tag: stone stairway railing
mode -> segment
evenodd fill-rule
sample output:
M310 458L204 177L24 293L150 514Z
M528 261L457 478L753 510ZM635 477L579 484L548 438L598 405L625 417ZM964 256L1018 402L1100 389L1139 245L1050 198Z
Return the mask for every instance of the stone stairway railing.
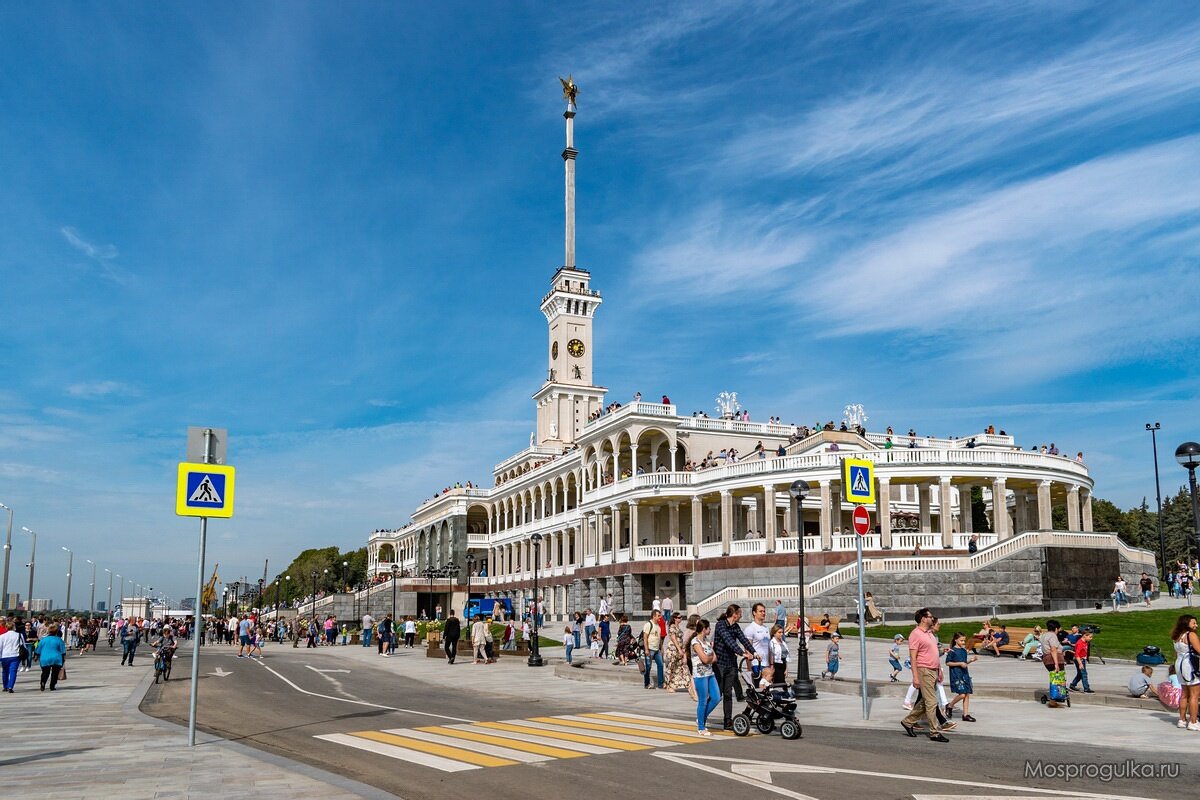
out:
M1029 531L986 548L973 555L949 556L885 557L863 558L864 574L907 572L972 572L1027 549L1044 546L1116 549L1128 560L1145 565L1151 573L1155 570L1155 556L1152 552L1130 546L1111 533L1044 531ZM689 608L689 612L706 616L740 598L766 602L778 599L798 600L797 583L773 585L726 587ZM858 563L852 563L806 584L805 589L806 601L856 579L858 575Z

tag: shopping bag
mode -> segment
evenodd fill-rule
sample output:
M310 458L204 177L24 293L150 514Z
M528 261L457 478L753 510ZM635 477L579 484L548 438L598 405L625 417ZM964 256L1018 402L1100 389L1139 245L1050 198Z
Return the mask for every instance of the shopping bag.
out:
M1066 675L1065 671L1053 671L1049 673L1050 682L1048 695L1050 700L1056 702L1061 702L1067 699L1067 692Z

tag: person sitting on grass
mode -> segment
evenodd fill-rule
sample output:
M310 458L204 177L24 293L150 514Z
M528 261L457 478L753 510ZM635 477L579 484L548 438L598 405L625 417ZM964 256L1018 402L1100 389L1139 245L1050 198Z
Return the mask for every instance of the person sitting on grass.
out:
M1151 697L1158 698L1157 690L1151 679L1153 675L1153 667L1147 665L1140 668L1140 671L1131 678L1128 684L1129 693L1131 697L1147 699Z

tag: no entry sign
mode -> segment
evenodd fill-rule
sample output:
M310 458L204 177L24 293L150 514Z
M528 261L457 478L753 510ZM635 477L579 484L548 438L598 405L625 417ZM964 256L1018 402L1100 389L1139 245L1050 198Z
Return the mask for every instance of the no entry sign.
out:
M852 518L854 530L858 535L863 536L867 535L870 530L870 514L864 506L857 506L853 513Z

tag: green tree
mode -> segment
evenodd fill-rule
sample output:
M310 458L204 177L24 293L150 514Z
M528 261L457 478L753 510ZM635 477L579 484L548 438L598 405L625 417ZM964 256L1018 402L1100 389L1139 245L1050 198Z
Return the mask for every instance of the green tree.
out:
M1093 498L1093 528L1097 531L1122 533L1124 518L1124 513L1112 502L1098 498Z
M971 515L974 533L991 533L990 523L986 511L983 496L983 487L978 485L972 485L970 496L971 508Z
M1190 502L1190 496L1187 487L1181 487L1174 497L1164 497L1162 510L1164 535L1166 542L1166 552L1169 563L1174 563L1176 559L1193 561L1196 557L1195 525Z

